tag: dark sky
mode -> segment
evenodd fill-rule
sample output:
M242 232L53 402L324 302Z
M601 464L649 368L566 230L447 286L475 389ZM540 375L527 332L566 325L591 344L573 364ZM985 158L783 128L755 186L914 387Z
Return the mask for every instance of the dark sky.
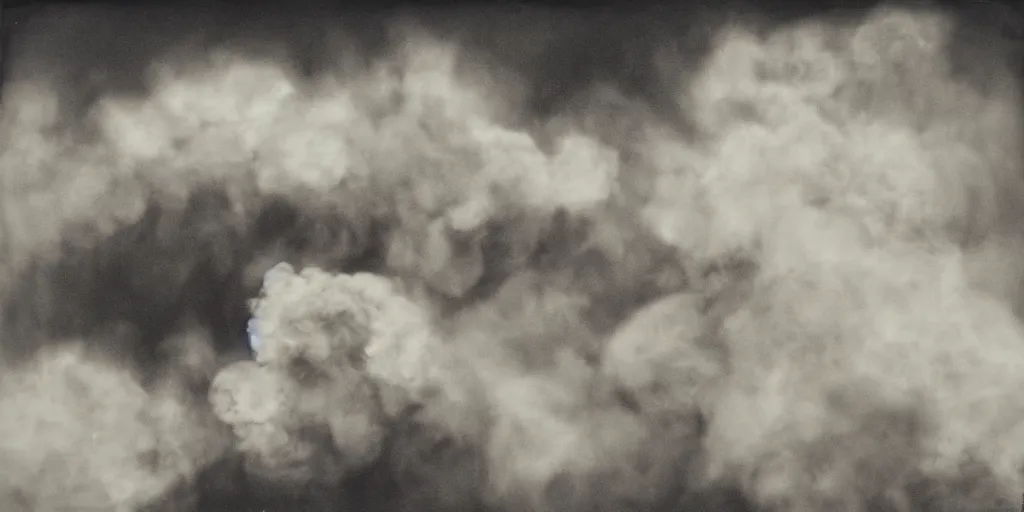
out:
M341 2L314 1L235 4L170 2L67 4L8 0L5 24L11 34L5 61L7 81L19 77L41 77L52 84L61 84L66 117L76 120L95 98L104 94L146 94L145 70L152 61L172 55L185 60L211 46L225 44L252 55L284 59L300 75L315 76L339 60L328 44L328 31L340 29L359 50L343 58L348 65L363 63L388 52L383 20L411 13L436 31L460 40L483 57L525 79L528 86L527 106L542 117L568 107L575 93L595 82L611 83L628 97L641 100L665 116L677 118L682 129L686 123L666 89L666 72L675 74L698 65L714 26L728 13L746 12L769 24L784 23L803 16L830 12L837 16L857 16L875 2L832 0L807 8L804 3L774 1L760 4L757 9L741 8L738 2L716 3L714 9L646 2L583 8L580 2L529 2L525 3L443 2L411 3L416 9L392 1L387 7L339 7ZM976 66L992 59L993 38L1020 33L1021 19L1010 5L975 2L959 8L964 33L951 50L957 63ZM687 60L674 70L659 69L652 63L654 52L670 46L682 50Z

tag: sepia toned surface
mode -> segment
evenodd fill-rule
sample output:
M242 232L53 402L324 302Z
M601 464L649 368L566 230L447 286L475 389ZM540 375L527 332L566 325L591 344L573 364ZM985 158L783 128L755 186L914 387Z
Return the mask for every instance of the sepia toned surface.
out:
M1012 11L896 5L812 13L743 7L667 8L420 7L377 12L268 4L247 8L42 6L7 17L0 152L0 511L26 511L817 511L870 512L1015 510L1024 486L1024 325L1024 171L1020 44ZM259 347L250 347L249 320L259 325Z

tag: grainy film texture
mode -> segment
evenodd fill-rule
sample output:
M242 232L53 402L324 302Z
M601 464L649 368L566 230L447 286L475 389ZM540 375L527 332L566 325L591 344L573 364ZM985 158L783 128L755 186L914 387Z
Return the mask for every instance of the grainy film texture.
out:
M1022 153L1021 39L1012 37L1014 18L983 6L894 5L811 13L739 6L575 9L458 6L365 10L268 4L256 7L42 6L7 16L0 152L0 510L7 512L375 511L970 512L1015 510L1024 482L1024 161Z

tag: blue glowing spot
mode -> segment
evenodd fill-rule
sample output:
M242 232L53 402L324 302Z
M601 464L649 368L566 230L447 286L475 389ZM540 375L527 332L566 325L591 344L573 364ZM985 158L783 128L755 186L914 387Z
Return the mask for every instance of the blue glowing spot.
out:
M259 336L257 323L255 318L250 318L247 325L249 344L252 350L257 353L259 352L262 345L262 342Z

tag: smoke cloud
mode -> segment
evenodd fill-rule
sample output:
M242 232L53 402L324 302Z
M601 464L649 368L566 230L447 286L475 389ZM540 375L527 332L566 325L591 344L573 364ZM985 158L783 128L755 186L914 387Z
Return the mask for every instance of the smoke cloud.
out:
M880 6L860 11L770 16L750 8L569 12L525 8L502 16L470 8L345 13L323 6L246 12L234 19L220 7L173 11L63 7L43 8L14 31L4 87L0 168L0 509L16 511L395 510L480 511L817 511L872 512L1011 510L1024 486L1024 411L1014 394L1024 383L1024 256L1020 44L965 13L928 6ZM250 318L259 330L259 346L247 344Z

